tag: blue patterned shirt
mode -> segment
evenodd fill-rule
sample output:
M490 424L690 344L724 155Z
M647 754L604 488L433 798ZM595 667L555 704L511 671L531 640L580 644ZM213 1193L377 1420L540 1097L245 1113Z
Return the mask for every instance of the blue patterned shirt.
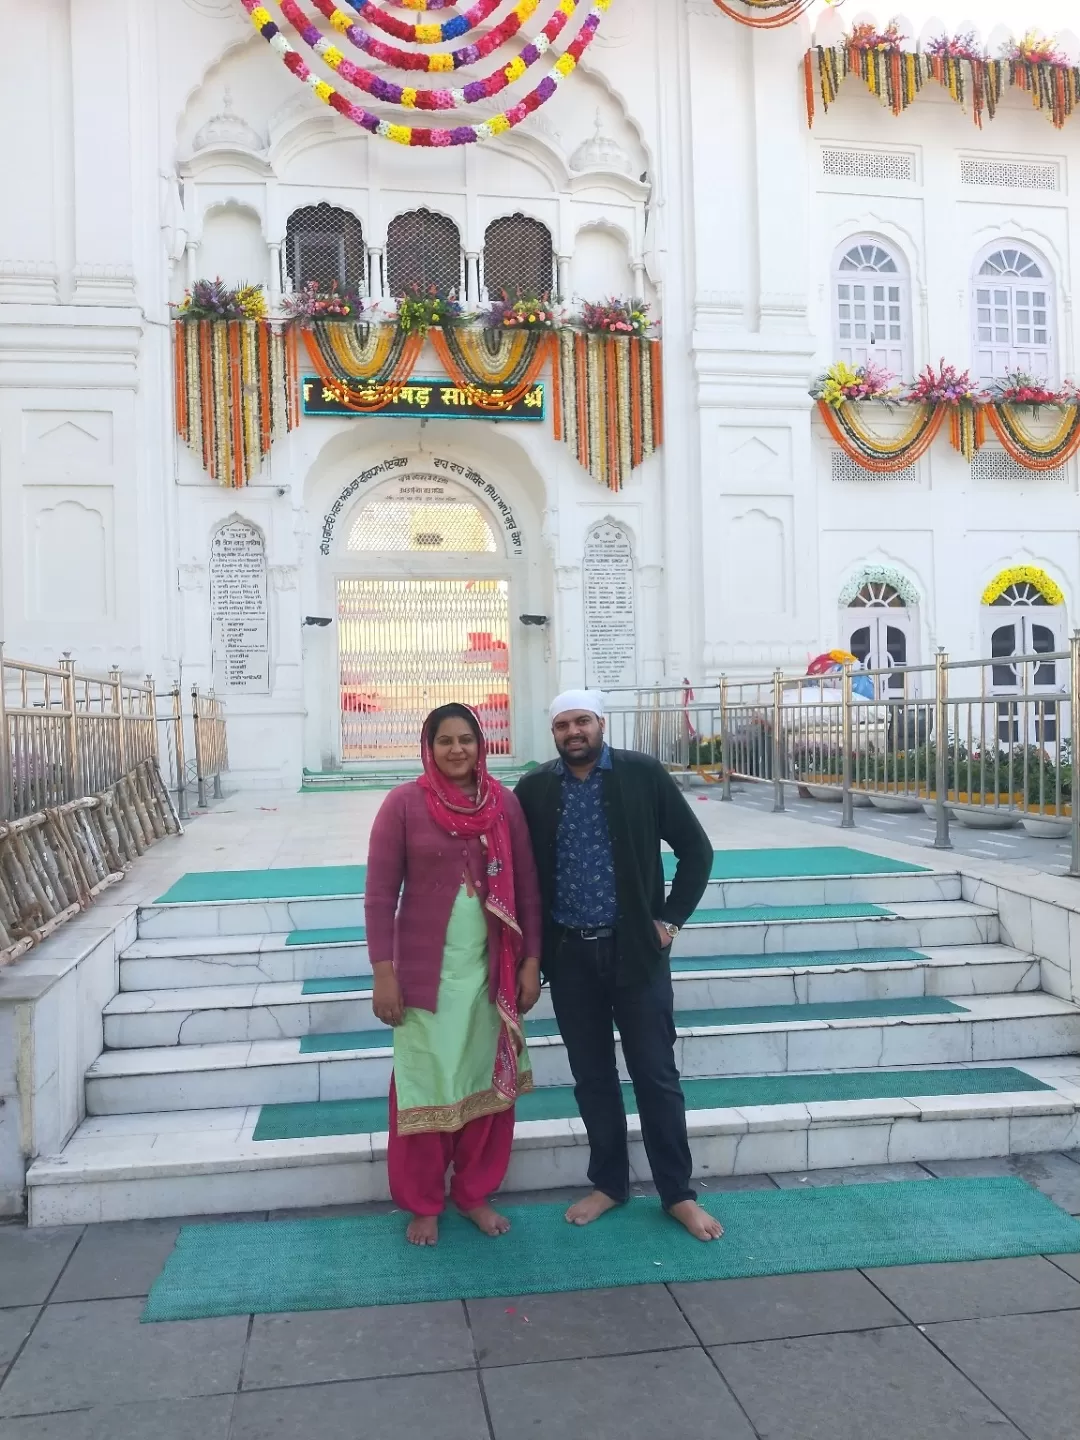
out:
M616 882L609 829L603 803L603 771L612 769L611 752L605 744L598 761L584 780L576 778L563 761L559 762L562 778L562 808L557 833L554 919L556 923L576 930L614 926L617 911Z

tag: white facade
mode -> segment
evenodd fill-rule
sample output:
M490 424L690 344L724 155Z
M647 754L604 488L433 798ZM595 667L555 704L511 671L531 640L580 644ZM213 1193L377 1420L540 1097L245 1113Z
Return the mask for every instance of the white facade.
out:
M956 655L986 654L996 622L979 598L1003 568L1035 564L1061 588L1066 603L1043 613L1059 644L1080 620L1080 503L1075 462L1047 475L1019 471L990 444L971 467L941 437L910 473L880 477L855 469L831 442L806 393L811 378L836 359L876 359L909 375L941 357L990 376L1013 364L1057 380L1076 375L1077 325L1072 299L1080 248L1080 117L1059 132L1014 91L983 129L933 84L897 119L851 78L834 108L807 129L801 64L810 26L756 33L728 21L709 0L616 0L585 63L538 115L503 139L450 151L407 150L369 137L323 107L284 69L233 0L41 0L6 17L0 57L0 116L6 136L0 216L0 631L10 655L41 660L70 650L81 666L212 684L209 562L216 529L239 516L263 536L269 609L269 693L227 696L233 783L296 785L303 769L332 771L342 760L338 627L303 627L304 617L334 617L339 580L431 575L494 579L508 584L514 754L543 755L546 695L586 677L582 562L589 532L613 520L632 545L638 683L802 667L819 650L853 643L877 660L926 660L940 644ZM499 217L522 213L548 227L563 297L646 293L664 323L665 443L616 495L600 487L545 424L309 417L275 444L255 484L237 491L214 484L174 432L169 307L196 276L262 283L279 294L289 215L322 202L350 212L361 224L368 282L377 295L386 282L391 222L423 206L457 225L463 290L474 299L484 279L485 231ZM390 480L468 473L497 540L494 551L454 557L349 549L358 510ZM866 583L889 586L890 607L859 608Z

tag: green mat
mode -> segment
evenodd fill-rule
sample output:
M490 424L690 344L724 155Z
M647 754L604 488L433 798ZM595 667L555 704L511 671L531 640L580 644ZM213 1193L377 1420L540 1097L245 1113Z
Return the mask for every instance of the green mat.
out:
M715 851L711 876L715 881L775 878L820 878L905 873L928 873L927 868L846 847L820 847L730 850ZM666 851L663 858L666 877L670 880L675 872L675 856Z
M367 866L349 865L253 870L230 870L187 873L154 903L200 903L224 901L358 896L363 894Z
M776 952L757 955L674 957L669 964L674 974L689 974L697 972L754 970L775 968L826 967L835 965L913 963L925 962L929 959L924 953L911 949L882 947L843 951ZM307 980L303 982L302 995L307 996L347 993L370 994L371 978L369 974Z
M366 943L366 928L362 925L357 926L307 929L298 929L290 932L286 940L286 946L310 946L352 943Z
M910 1071L857 1071L767 1075L736 1078L684 1078L681 1083L689 1110L719 1109L828 1101L1051 1091L1050 1086L1012 1067ZM252 1134L255 1141L283 1140L335 1135L382 1133L388 1129L387 1100L382 1098L264 1105ZM578 1118L572 1086L542 1087L518 1098L515 1115L519 1121ZM631 1085L622 1085L626 1113L637 1114L636 1099Z
M703 1195L703 1206L722 1219L727 1233L721 1241L706 1245L690 1237L651 1200L636 1200L597 1224L579 1229L566 1224L563 1205L508 1206L510 1233L494 1242L457 1215L447 1215L436 1248L407 1246L402 1215L185 1226L143 1310L143 1322L579 1291L604 1288L1080 1252L1080 1224L1023 1181L1009 1177L998 1179L935 1180Z
M929 957L920 951L910 949L882 947L839 951L779 952L737 955L673 957L669 965L673 974L706 971L735 971L759 969L795 967L825 967L835 965L870 964L885 964L903 962L927 962Z
M833 920L884 917L896 918L891 910L874 904L844 904L798 905L758 905L743 907L704 908L696 910L688 921L689 925L744 924L750 923L813 920Z
M940 997L924 996L874 1000L822 1002L768 1006L722 1007L676 1011L674 1018L678 1030L754 1025L781 1025L817 1021L879 1019L968 1013L964 1006ZM304 1036L299 1042L301 1054L391 1048L392 1040L386 1028L361 1031L330 1033ZM550 1037L560 1034L555 1018L525 1020L525 1032L529 1039Z

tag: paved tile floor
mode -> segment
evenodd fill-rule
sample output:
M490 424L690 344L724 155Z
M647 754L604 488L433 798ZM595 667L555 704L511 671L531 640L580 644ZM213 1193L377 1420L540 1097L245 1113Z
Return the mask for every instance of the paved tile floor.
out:
M614 1291L139 1325L143 1300L174 1242L181 1221L154 1221L41 1231L0 1224L0 1440L415 1440L521 1440L522 1436L599 1440L1043 1440L1077 1440L1080 1418L1080 1255L622 1289ZM1072 1213L1080 1215L1080 1151L1003 1160L711 1180L709 1190L924 1179L947 1174L1021 1174Z

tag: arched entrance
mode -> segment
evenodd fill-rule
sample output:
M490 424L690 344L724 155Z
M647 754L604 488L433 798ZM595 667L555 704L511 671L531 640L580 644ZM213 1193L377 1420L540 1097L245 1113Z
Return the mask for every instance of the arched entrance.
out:
M334 601L337 624L336 708L340 715L338 758L346 765L417 758L420 725L432 707L455 700L470 704L481 717L494 756L511 757L515 750L514 701L515 694L514 597L521 565L521 532L508 529L506 512L497 516L471 487L445 473L411 471L364 494L338 525L333 552Z
M1067 647L1067 624L1064 596L1058 585L1040 568L1024 566L1001 572L982 594L985 650L995 660L991 670L991 694L1006 697L1037 693L1041 689L1054 696L1064 693L1065 673L1054 660L1020 663L1019 657L1048 655ZM1004 698L998 706L998 740L1004 744L1027 742L1040 744L1057 740L1056 705L1036 702L1025 705Z
M888 670L918 663L918 593L907 577L891 568L866 566L841 591L841 625L846 647L865 668L877 671ZM904 692L903 675L878 678L879 699ZM909 685L908 695L915 693L915 688Z

